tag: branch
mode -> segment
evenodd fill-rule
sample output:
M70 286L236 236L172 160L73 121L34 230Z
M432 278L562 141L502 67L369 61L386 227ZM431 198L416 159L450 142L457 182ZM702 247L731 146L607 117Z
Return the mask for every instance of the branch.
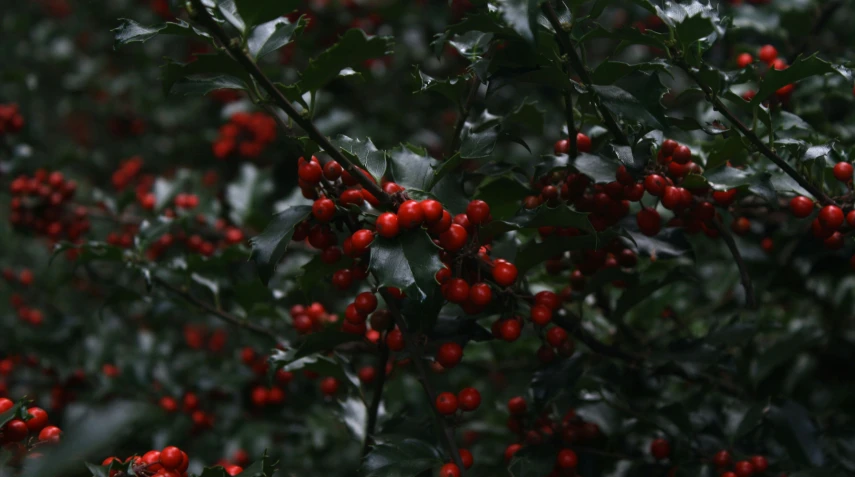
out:
M749 274L745 263L740 253L733 237L727 229L717 218L712 221L714 226L719 232L722 238L727 246L737 265L740 273L742 283L746 296L746 304L749 309L756 309L757 305L753 287L752 279Z
M479 82L477 76L473 75L469 82L469 92L465 102L462 106L453 134L451 145L447 157L450 158L458 151L462 139L461 134L479 88Z
M232 39L217 21L213 18L200 0L190 0L193 7L192 16L199 21L248 72L260 85L280 108L298 125L306 132L310 139L314 141L350 174L364 188L381 202L387 205L392 205L392 198L377 185L362 173L353 162L349 159L322 134L311 120L301 115L262 71L252 58L243 50L238 39Z
M362 451L363 460L368 453L371 443L372 443L378 416L379 409L382 398L386 377L387 377L386 368L389 358L390 351L381 338L379 345L380 352L378 356L376 366L374 387L372 397L372 401L368 413L365 435L366 435Z
M740 133L756 146L758 150L775 164L818 200L825 204L836 204L836 202L815 186L791 166L781 157L771 149L750 129L735 116L715 93L691 67L683 59L676 59L675 62L705 93L708 101L712 103L715 109L732 123Z
M606 127L612 134L619 143L626 145L630 144L628 139L619 126L609 110L604 107L598 96L593 89L593 83L572 42L568 34L564 29L551 3L547 1L542 4L541 9L545 16L556 32L556 36L560 45L567 55L568 59L568 63L579 76L583 84L593 96L594 102L602 117ZM571 140L575 142L572 135Z
M418 374L418 378L429 401L429 405L433 412L436 420L441 428L441 433L444 438L447 451L451 454L450 457L460 470L462 476L465 468L461 460L452 429L448 425L444 416L440 415L435 404L437 394L433 389L428 378L428 373L424 363L422 348L414 336L408 329L407 325L402 316L395 300L385 289L381 288L380 292L386 304L403 336L406 349Z
M207 302L196 298L187 291L177 287L154 275L153 281L171 293L203 309L209 313L228 323L267 337L276 342L280 341L275 334L270 330L247 321L222 310Z

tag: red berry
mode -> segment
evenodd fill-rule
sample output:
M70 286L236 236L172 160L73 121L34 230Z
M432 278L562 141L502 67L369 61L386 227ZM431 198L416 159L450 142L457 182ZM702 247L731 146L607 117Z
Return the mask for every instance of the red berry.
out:
M557 141L554 145L554 155L568 154L570 146L569 144L569 140L565 139L562 139Z
M753 56L748 53L743 53L738 56L736 61L738 68L742 69L753 63Z
M317 199L313 204L312 209L313 216L320 222L328 222L332 219L336 212L335 203L331 199L325 198Z
M737 477L751 477L754 473L754 467L752 463L748 461L738 461L734 466L734 472Z
M738 192L738 189L730 189L722 191L713 191L713 198L717 204L723 207L726 207L732 204Z
M358 376L361 382L366 383L364 384L369 384L375 380L376 374L376 369L372 366L365 366L360 368L358 372Z
M814 202L810 198L802 196L796 196L790 200L789 207L793 215L799 218L804 218L809 216L813 211L814 206Z
M664 190L668 183L665 178L656 174L652 174L645 177L644 182L644 188L652 195L659 197L664 193Z
M672 156L676 148L679 144L675 141L671 139L667 139L663 141L663 142L660 150L664 156Z
M561 298L553 292L549 291L540 291L535 296L535 304L545 306L552 310L556 309L560 306L561 302Z
M525 413L527 408L527 401L522 397L518 396L510 399L507 404L508 409L511 415L517 416L521 415Z
M424 221L424 213L420 204L420 203L414 200L407 200L399 206L397 214L400 226L406 229L417 227L421 225Z
M362 229L355 232L351 237L351 243L353 248L357 250L363 250L367 249L370 245L374 238L373 234L370 230Z
M378 301L374 293L368 292L365 292L358 294L354 301L355 308L359 311L366 314L371 313L377 309Z
M582 133L577 133L577 147L579 153L584 153L590 152L592 145L591 139L586 135Z
M651 236L657 235L661 229L661 218L658 212L655 209L645 208L638 212L636 219L639 229L644 235Z
M838 181L845 182L852 180L853 174L853 167L851 164L844 162L838 162L833 168L833 174Z
M55 443L59 442L61 434L60 428L53 426L47 426L41 430L38 436L38 440L44 442Z
M499 333L502 339L508 342L512 342L519 338L521 331L521 326L519 322L515 319L507 319L499 322Z
M530 317L533 322L538 325L544 326L550 322L552 318L552 311L548 307L541 305L536 305L531 308L530 313Z
M341 177L343 169L337 162L329 161L323 168L323 174L325 178L331 181L334 181Z
M506 287L512 285L516 280L518 272L516 266L510 263L503 261L501 262L497 261L494 266L492 271L492 275L495 282L501 286Z
M242 467L235 465L229 465L224 467L224 471L230 476L237 476L242 473L244 469Z
M466 469L470 468L474 464L474 459L472 453L467 449L461 448L458 452L460 456L461 461Z
M441 345L438 350L436 360L445 368L451 368L457 365L461 360L463 356L463 349L460 344L453 342L449 342Z
M399 351L404 349L405 343L402 332L399 330L392 330L387 333L386 339L386 343L390 350L395 351Z
M28 431L27 425L23 420L17 419L13 419L7 423L3 429L4 438L8 442L17 442L27 437Z
M683 145L678 145L675 149L672 155L672 160L678 164L687 164L691 159L691 151L687 146Z
M375 223L375 227L379 235L386 238L393 238L398 235L400 230L399 225L398 217L396 214L389 212L385 212L378 217Z
M759 59L764 63L771 64L778 57L778 53L775 47L767 44L760 48L758 55Z
M768 463L767 459L763 456L756 455L749 458L753 466L755 471L759 473L764 473L768 468Z
M332 377L327 377L320 381L320 390L323 394L327 396L331 396L335 395L338 391L339 387L339 382L336 378Z
M836 230L844 223L844 215L842 211L839 207L832 205L827 205L821 209L818 218L823 227L830 230Z
M439 473L439 477L460 477L460 471L457 465L453 463L447 463L442 466Z
M661 438L659 438L654 440L651 444L650 449L651 455L657 460L663 460L668 458L670 454L670 445L668 441Z
M47 425L48 421L48 416L47 412L40 408L36 407L30 407L27 411L31 418L26 421L27 428L32 432L38 432Z
M553 347L559 347L567 341L568 337L567 331L560 327L553 327L548 330L546 335L546 339L549 344Z
M181 464L183 459L182 456L181 451L178 447L170 446L163 449L160 454L160 462L163 467L169 470L177 469Z
M523 446L519 444L511 444L505 449L504 454L504 458L506 462L509 462L513 457Z
M428 224L432 224L438 221L442 218L444 210L441 203L432 199L427 199L420 202L420 205L423 212L425 222Z
M473 200L467 205L466 214L471 224L475 225L479 225L488 221L490 214L490 208L488 204L481 200Z
M332 277L332 282L335 287L340 290L344 290L348 289L352 285L353 279L352 272L348 269L342 269L335 272Z
M471 387L462 389L459 393L457 397L460 409L464 411L474 411L480 406L481 400L481 396L478 390Z
M320 182L323 172L319 164L315 162L306 162L298 167L298 174L299 178L308 183L313 184Z
M459 250L465 245L468 238L468 234L466 230L463 226L456 224L451 224L449 228L439 236L440 244L445 250L452 252Z
M713 458L713 462L715 466L721 468L729 466L731 463L731 458L730 453L726 450L721 450L715 454Z
M460 278L452 278L444 287L444 295L447 300L453 303L464 303L469 297L470 288L468 283L464 280Z
M457 398L453 393L447 392L443 392L438 395L435 402L436 408L439 413L443 415L449 415L453 414L457 411L458 407L458 402Z
M578 459L576 454L573 450L567 449L562 449L558 454L556 461L558 467L565 469L576 468L578 464Z
M492 301L492 291L489 285L485 283L476 283L470 287L469 294L469 302L477 306L486 306Z

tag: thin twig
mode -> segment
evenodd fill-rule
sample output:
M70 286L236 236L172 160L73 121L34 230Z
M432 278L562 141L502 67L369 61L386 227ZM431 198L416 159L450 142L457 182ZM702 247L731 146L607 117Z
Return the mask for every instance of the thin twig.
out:
M377 359L375 370L375 379L371 404L368 413L365 435L365 439L362 451L362 458L364 459L368 452L373 441L380 406L387 374L386 369L390 352L388 347L382 340L378 343L380 352Z
M310 119L300 114L283 94L261 70L255 62L243 49L239 40L231 38L217 21L213 19L201 0L190 0L193 8L192 16L199 21L248 72L260 85L278 106L315 142L349 173L364 188L382 203L388 205L392 205L392 197L387 194L376 184L362 173L353 162L349 159L322 134Z
M585 67L577 53L568 33L564 29L550 1L547 1L542 4L541 9L549 22L556 32L556 36L567 57L569 64L579 76L583 84L593 96L594 102L602 117L606 127L620 144L629 145L629 140L615 120L612 114L602 103L593 88L593 82Z
M712 103L715 109L732 123L740 132L745 137L765 156L796 181L806 190L818 200L825 204L837 204L821 190L816 187L775 152L766 144L750 129L741 122L727 107L715 93L692 68L683 59L676 59L675 63L685 71L705 93L708 101Z
M713 226L717 229L728 248L732 256L738 267L746 297L746 304L749 309L756 309L757 305L754 292L752 279L749 274L745 263L740 253L733 237L728 229L717 219L713 219Z
M477 95L480 84L477 76L473 74L468 83L469 91L466 99L461 108L457 122L455 126L449 151L446 157L451 158L457 152L460 146L462 139L461 135L473 103Z
M211 304L195 297L185 290L175 286L158 277L154 276L151 280L171 293L201 308L222 320L234 325L267 337L276 342L280 340L271 330L249 322L218 308Z

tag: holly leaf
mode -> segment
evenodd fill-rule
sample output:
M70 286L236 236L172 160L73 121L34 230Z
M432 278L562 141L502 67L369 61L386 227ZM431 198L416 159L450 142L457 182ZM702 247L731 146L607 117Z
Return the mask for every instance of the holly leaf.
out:
M616 174L617 170L621 164L616 160L609 158L587 153L580 153L573 162L573 166L580 172L591 178L597 183L615 182L616 178Z
M499 8L503 21L528 43L535 43L537 27L538 25L537 20L540 4L545 0L498 0Z
M195 85L188 89L181 90L185 95L189 92L202 92L206 93L214 89L226 88L239 89L246 89L249 82L249 76L245 69L228 56L222 53L200 54L195 56L195 60L188 63L180 63L170 59L162 68L162 86L165 94L171 93L180 81L188 81Z
M397 287L413 297L426 298L436 286L435 274L443 266L439 256L439 250L424 230L419 229L406 232L394 239L389 239L377 237L371 246L371 255L369 263L369 270L377 277L379 286Z
M247 28L277 19L294 11L302 5L301 0L234 0L235 5Z
M255 59L259 59L293 41L293 40L305 26L306 22L305 18L301 16L296 22L292 23L285 18L278 19L259 25L253 29L248 39L247 44L249 52Z
M357 334L335 331L321 331L323 332L312 333L305 337L298 347L296 351L291 358L295 360L317 353L330 351L342 344L352 342L364 341L363 337Z
M299 84L302 91L316 91L338 76L342 70L359 66L366 60L385 56L392 53L393 41L391 37L370 36L360 29L351 29L344 33L336 44L326 50L310 61L308 66L304 71Z
M405 438L398 441L385 443L373 446L371 451L365 457L361 465L360 474L366 477L408 477L418 475L434 467L440 466L443 462L440 458L440 453L435 447L424 441L411 438Z
M352 158L355 158L361 167L365 169L379 182L385 173L387 164L385 152L379 151L373 143L370 138L361 139L355 139L342 135L338 135L330 141Z
M852 73L848 68L828 62L819 58L815 54L808 57L799 57L790 66L783 70L770 69L766 74L755 96L751 101L751 105L756 107L782 87L813 76L834 73L841 75L851 84L853 78Z
M781 406L773 407L769 413L769 418L776 430L774 435L786 448L790 456L797 462L803 465L819 467L824 464L825 458L819 437L819 431L807 410L800 404L794 401L788 400Z
M419 82L420 87L415 93L435 92L440 94L445 97L453 103L458 104L465 93L468 83L465 76L461 76L444 79L440 79L429 76L417 68L415 77Z
M592 250L604 246L613 238L617 236L613 231L607 231L602 233L569 237L563 237L549 236L541 242L533 240L524 245L518 252L515 263L520 274L547 260L569 251L582 250Z
M112 30L114 32L114 49L135 42L145 42L154 37L161 34L166 35L174 35L195 36L197 35L208 36L208 35L195 29L191 29L189 24L181 20L174 22L168 22L164 24L156 26L145 26L133 20L122 18L118 27Z
M612 85L592 85L591 87L597 94L600 98L604 106L614 113L629 120L636 121L655 129L662 129L663 125L660 122L639 99L620 87Z
M262 281L267 284L272 276L278 263L283 257L292 239L295 227L309 216L312 210L312 206L293 206L274 216L272 220L261 234L250 239L252 250L250 259L257 264L259 275Z

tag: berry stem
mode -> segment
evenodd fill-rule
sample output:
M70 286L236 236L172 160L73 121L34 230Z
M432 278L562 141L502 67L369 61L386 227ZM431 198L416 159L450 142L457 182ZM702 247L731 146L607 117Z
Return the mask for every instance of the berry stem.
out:
M392 204L391 197L387 194L381 188L362 173L360 169L337 148L316 127L312 120L300 114L262 71L252 58L243 50L239 44L233 41L226 32L213 18L207 10L201 0L191 0L194 18L206 27L211 34L215 37L237 62L241 64L248 72L261 86L278 106L298 125L306 132L310 139L314 141L350 174L356 180L367 190L382 203L388 205Z
M628 139L619 126L609 110L605 108L592 86L593 82L585 66L582 62L568 34L562 26L559 18L550 1L547 1L542 4L541 9L549 22L555 30L558 41L568 58L568 63L579 76L586 89L591 93L595 104L603 119L606 127L620 144L626 145L630 144ZM575 145L575 135L571 132L571 145ZM571 90L566 93L571 95ZM572 109L568 114L572 114Z
M727 107L723 102L693 69L684 59L677 58L674 62L703 90L708 101L712 103L716 110L732 123L735 128L739 130L741 134L757 147L757 149L818 200L822 203L837 205L835 201L829 197L821 190L815 186L768 146L751 130L744 125Z

